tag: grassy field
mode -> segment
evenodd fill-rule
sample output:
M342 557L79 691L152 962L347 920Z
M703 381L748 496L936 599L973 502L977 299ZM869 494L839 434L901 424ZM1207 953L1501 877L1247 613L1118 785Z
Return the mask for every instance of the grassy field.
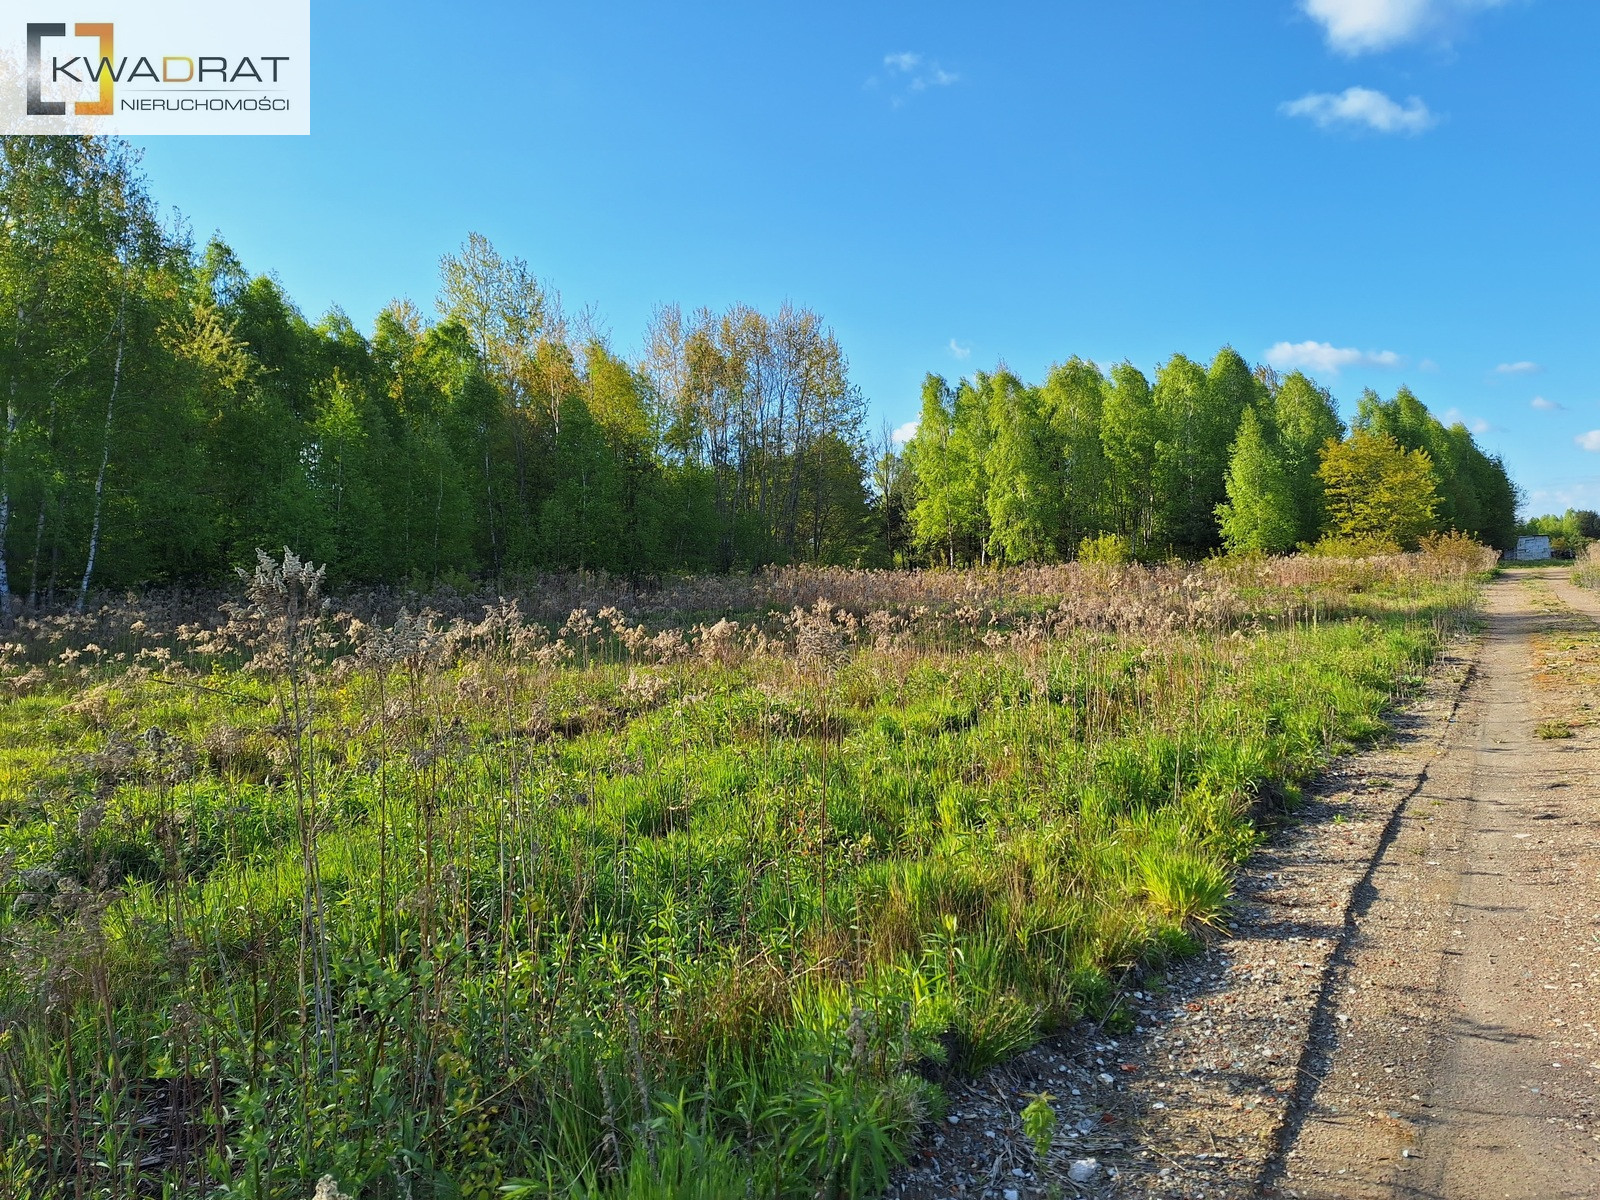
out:
M95 615L23 622L0 657L0 1196L308 1197L324 1173L355 1197L489 1197L508 1185L528 1196L832 1197L873 1195L919 1124L940 1112L940 1079L978 1071L1084 1014L1117 1025L1126 977L1188 952L1224 919L1231 874L1304 779L1337 750L1382 731L1384 709L1421 675L1450 629L1469 618L1484 559L1462 547L1388 559L1223 561L1196 567L1016 569L1005 573L789 571L743 580L689 580L649 592L576 578L540 580L518 603L445 595L419 615L388 595L323 607L318 577L291 560L262 566L225 611L192 597L113 604Z

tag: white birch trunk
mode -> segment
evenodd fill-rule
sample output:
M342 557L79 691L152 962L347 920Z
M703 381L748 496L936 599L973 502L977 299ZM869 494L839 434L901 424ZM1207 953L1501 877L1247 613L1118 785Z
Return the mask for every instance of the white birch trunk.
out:
M75 606L75 612L83 613L96 560L103 507L103 493L109 458L114 411L119 388L126 337L125 315L126 286L119 304L117 350L114 365L112 386L109 394L102 439L102 455L95 483L93 515L88 555Z

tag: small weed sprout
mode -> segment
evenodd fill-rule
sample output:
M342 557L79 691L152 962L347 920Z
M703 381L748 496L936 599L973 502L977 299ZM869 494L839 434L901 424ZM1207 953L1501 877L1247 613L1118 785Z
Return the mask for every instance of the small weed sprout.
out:
M1057 1115L1051 1103L1055 1097L1047 1091L1036 1093L1025 1093L1030 1101L1021 1111L1024 1133L1031 1143L1034 1151L1036 1168L1042 1175L1046 1170L1054 1143L1058 1120Z

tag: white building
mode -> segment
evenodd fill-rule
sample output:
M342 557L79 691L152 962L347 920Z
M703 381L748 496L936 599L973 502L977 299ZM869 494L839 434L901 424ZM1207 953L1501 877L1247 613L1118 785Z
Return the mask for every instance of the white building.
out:
M1549 536L1537 535L1539 536L1519 536L1516 548L1508 557L1520 561L1537 561L1551 559L1551 545Z

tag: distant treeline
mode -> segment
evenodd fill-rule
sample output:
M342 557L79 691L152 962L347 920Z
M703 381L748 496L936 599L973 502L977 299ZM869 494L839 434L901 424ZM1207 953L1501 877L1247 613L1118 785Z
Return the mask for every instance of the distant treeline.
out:
M1283 378L1267 367L1252 370L1234 350L1224 347L1207 368L1178 353L1159 367L1153 384L1129 362L1104 371L1077 357L1052 370L1042 386L1029 386L1005 369L951 385L935 374L925 380L919 424L904 453L909 475L903 485L911 544L948 563L1066 559L1113 544L1138 557L1201 556L1220 549L1277 553L1330 538L1412 547L1429 532L1457 530L1496 548L1514 544L1517 494L1500 460L1481 451L1464 425L1443 426L1406 387L1387 402L1366 391L1349 435L1328 392L1297 371Z
M157 212L126 144L102 138L0 138L0 351L0 591L36 604L81 599L92 588L221 582L260 547L292 546L345 582L433 583L562 567L631 573L726 571L796 561L860 564L1071 559L1086 536L1115 535L1139 556L1202 555L1225 543L1277 550L1317 537L1328 519L1319 468L1326 441L1344 434L1328 396L1298 374L1281 381L1225 351L1207 371L1179 355L1162 367L1153 386L1126 363L1107 377L1075 358L1035 389L1002 371L951 387L930 377L920 432L904 454L865 433L865 404L836 338L816 313L788 305L776 312L658 309L636 360L617 354L590 313L570 315L521 260L505 258L477 234L443 261L434 315L396 300L363 335L339 309L308 322L271 276L250 274L220 238L200 244ZM1498 546L1511 534L1512 491L1498 462L1481 455L1461 426L1444 429L1405 391L1387 405L1369 397L1358 424L1425 455L1438 498L1425 523L1463 529Z

